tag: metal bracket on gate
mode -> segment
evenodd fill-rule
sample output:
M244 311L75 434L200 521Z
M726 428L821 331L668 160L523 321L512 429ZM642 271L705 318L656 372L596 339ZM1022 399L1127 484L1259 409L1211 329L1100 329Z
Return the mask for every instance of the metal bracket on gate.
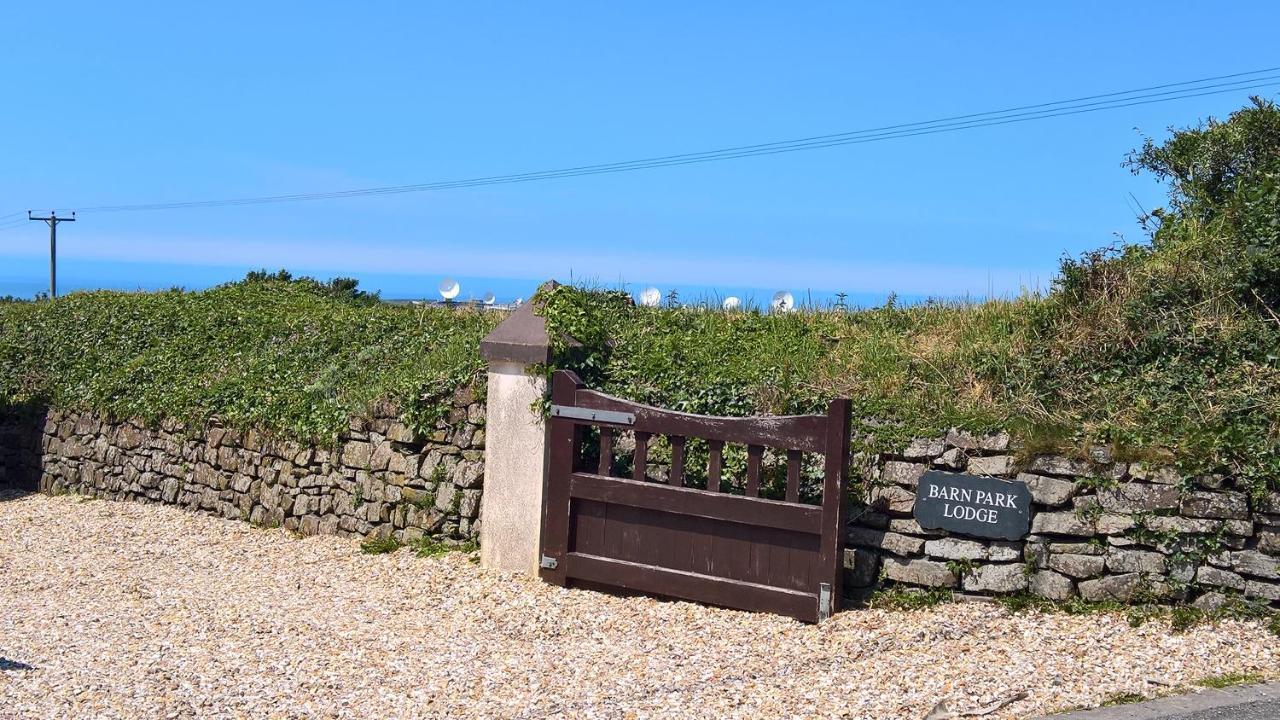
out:
M832 612L832 588L830 584L826 583L819 584L818 603L818 619L820 622L829 618Z
M540 562L540 567L544 569L555 569L558 565L558 561L553 557L542 555Z
M552 417L561 417L582 420L594 421L619 425L635 425L635 414L616 411L600 410L570 406L551 405L551 413Z

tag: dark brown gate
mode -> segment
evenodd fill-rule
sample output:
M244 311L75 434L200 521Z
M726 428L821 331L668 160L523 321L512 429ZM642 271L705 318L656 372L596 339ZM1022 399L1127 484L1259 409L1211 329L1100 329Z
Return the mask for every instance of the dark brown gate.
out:
M694 415L650 407L587 390L573 372L559 371L553 376L549 477L544 510L542 578L560 585L575 583L611 587L753 611L776 612L813 623L838 610L841 587L845 489L849 451L849 400L833 400L826 415L732 418ZM720 492L723 452L726 443L747 446L745 496ZM760 498L762 458L767 447L787 457L785 500ZM690 437L708 442L707 490L684 486L685 447ZM821 504L801 503L802 453L824 456ZM671 458L667 484L646 479L648 449L655 435L669 438ZM632 478L611 477L615 440L622 431L635 433ZM600 428L599 462L593 469L579 468L583 433L586 427Z

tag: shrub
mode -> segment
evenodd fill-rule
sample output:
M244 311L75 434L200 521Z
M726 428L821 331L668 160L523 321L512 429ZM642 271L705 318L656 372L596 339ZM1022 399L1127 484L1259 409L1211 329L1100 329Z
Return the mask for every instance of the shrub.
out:
M334 440L353 416L366 416L377 401L389 401L400 406L408 423L420 432L433 425L444 411L446 400L457 387L477 381L484 370L478 347L480 339L501 319L500 314L463 309L419 308L388 305L355 290L353 282L251 276L248 280L201 292L120 293L110 292L76 293L45 303L0 303L0 407L41 403L61 408L98 411L117 418L138 418L152 423L168 417L200 428L214 416L230 426L251 427L304 440Z

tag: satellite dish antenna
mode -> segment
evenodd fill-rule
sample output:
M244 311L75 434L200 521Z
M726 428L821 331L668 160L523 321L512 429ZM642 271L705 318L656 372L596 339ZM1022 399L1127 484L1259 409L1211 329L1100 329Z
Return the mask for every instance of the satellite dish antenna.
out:
M460 285L453 278L446 278L439 283L438 292L445 301L451 301L460 293Z
M516 298L513 304L518 307L522 305L524 301L523 302L523 298Z
M483 304L488 305L493 305L496 299L494 293L491 291L487 291L484 295L482 299Z
M771 309L775 312L779 312L783 313L790 312L794 307L794 297L790 292L783 290L774 294L771 303Z
M740 306L740 299L735 296L730 296L725 298L722 304L722 309L728 311L737 310Z
M640 295L640 302L643 306L650 307L655 307L660 304L662 296L660 291L654 287L648 287Z

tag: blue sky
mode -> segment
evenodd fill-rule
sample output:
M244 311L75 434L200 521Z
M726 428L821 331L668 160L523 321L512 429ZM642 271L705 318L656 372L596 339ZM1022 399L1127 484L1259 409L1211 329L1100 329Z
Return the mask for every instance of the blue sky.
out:
M936 118L1280 65L1274 32L1280 21L1277 3L835 3L242 3L26 3L5 10L10 31L0 49L0 215L20 210L336 190L520 172L702 150ZM1060 257L1124 238L1140 239L1129 194L1148 207L1161 203L1164 191L1149 178L1135 178L1119 163L1143 137L1240 107L1245 92L1027 123L766 157L619 174L385 197L214 209L82 215L59 231L64 287L197 286L232 278L255 266L358 276L392 296L426 295L446 273L465 277L464 294L495 287L512 294L547 276L739 292L741 288L846 291L858 297L1006 293L1050 279ZM30 223L0 233L0 293L33 294L47 283L47 228Z

